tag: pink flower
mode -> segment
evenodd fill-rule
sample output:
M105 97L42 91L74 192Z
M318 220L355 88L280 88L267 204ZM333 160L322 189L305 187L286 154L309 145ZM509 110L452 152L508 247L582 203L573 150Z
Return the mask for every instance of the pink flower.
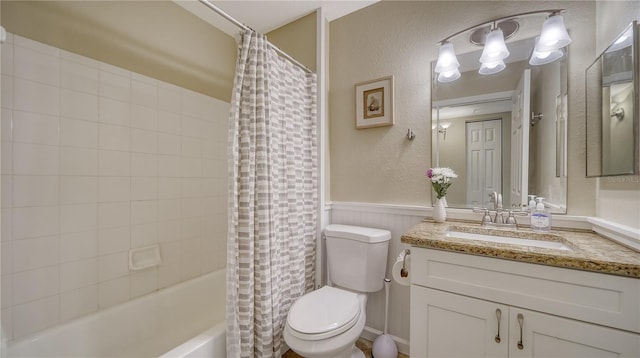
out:
M436 193L436 197L440 199L446 195L447 190L450 186L452 184L451 180L458 177L455 173L451 168L445 167L440 167L436 168L429 168L426 172L426 177L430 179L433 188Z

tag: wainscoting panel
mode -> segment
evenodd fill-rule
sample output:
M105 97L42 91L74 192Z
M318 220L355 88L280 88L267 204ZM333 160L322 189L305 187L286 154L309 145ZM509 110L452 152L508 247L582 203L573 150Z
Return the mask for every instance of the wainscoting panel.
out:
M352 203L337 203L333 202L331 213L331 224L346 224L390 230L392 234L387 262L387 272L386 277L392 279L391 269L398 255L402 250L410 248L410 245L400 243L401 235L420 222L428 215L427 207L414 207L374 204ZM409 307L410 291L408 286L402 286L393 281L390 286L388 321L388 334L396 337L396 341L401 352L408 354L410 312ZM364 337L370 339L374 339L378 333L384 330L385 289L369 295L367 306L367 322Z

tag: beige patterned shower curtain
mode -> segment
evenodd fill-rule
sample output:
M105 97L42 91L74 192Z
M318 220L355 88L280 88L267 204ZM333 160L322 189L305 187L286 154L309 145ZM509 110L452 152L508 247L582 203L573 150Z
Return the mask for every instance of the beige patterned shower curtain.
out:
M284 346L282 335L288 311L292 303L300 296L313 288L315 269L315 245L317 218L316 77L276 54L264 35L250 31L241 33L230 114L228 151L229 169L229 211L227 257L227 357L280 357Z

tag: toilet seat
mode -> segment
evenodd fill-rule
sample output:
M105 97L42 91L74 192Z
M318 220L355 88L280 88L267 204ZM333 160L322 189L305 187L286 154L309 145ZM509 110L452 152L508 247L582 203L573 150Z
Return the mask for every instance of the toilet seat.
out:
M292 306L287 317L287 323L291 329L291 334L298 338L311 341L325 339L342 333L353 327L358 320L361 314L360 303L356 294L351 292L328 286L326 286L300 297Z

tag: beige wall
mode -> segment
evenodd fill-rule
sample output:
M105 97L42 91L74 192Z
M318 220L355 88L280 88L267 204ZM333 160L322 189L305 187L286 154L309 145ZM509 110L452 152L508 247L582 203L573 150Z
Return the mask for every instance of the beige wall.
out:
M524 70L528 65L528 61L516 61L508 64L506 68L499 75L492 77L492 82L489 89L486 82L487 76L479 74L477 70L463 72L461 75L461 80L450 82L443 85L438 85L436 91L434 100L440 101L449 99L473 96L482 95L489 93L508 91L512 91L517 85L521 77Z
M2 24L9 32L155 78L229 102L235 68L236 48L234 38L216 29L171 1L6 1L2 0Z
M353 201L425 205L430 203L430 188L424 177L424 173L431 163L430 64L437 56L437 42L463 28L497 17L537 9L566 8L565 21L573 36L573 43L570 47L569 84L569 144L568 213L578 215L595 215L595 182L584 177L584 69L592 62L595 45L595 3L585 1L561 2L469 1L382 2L331 22L331 80L330 103L331 199L335 201ZM395 114L396 124L392 127L356 130L354 124L354 84L388 75L395 75ZM407 141L404 136L409 127L417 133L415 141Z
M269 41L310 69L316 71L316 38L317 16L315 12L270 32L267 35Z
M598 180L597 203L597 216L609 220L635 228L640 230L640 176L625 176L621 177L606 177L594 180ZM623 29L633 20L640 20L640 1L621 1L617 2L601 1L596 4L596 50L593 55L594 60L596 54L600 54Z

